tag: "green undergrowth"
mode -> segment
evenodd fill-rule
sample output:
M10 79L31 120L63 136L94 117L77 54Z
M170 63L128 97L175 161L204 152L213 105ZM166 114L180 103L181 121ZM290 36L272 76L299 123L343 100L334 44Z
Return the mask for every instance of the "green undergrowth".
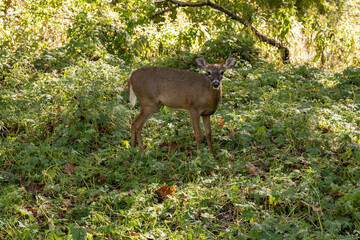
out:
M360 108L359 104L360 68L350 68L340 73L325 72L308 66L287 66L281 69L265 62L251 63L242 60L234 70L227 73L223 83L223 98L218 110L212 117L213 144L218 159L213 160L203 140L203 150L197 152L189 115L164 108L149 119L142 132L147 148L142 158L137 149L129 148L131 119L138 113L138 105L133 110L128 102L127 79L137 66L107 54L98 59L78 59L60 66L44 59L45 53L37 59L27 56L13 62L3 72L0 81L0 162L0 239L358 239L360 235ZM155 193L164 183L175 186L175 194L163 201L159 201ZM172 65L171 59L161 65ZM196 69L190 61L187 68Z

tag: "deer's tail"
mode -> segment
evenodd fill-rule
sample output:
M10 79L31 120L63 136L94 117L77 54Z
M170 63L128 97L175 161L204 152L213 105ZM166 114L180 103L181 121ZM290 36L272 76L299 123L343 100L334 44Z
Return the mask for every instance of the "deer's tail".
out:
M133 107L135 106L137 98L133 90L131 83L129 81L129 99L132 106Z

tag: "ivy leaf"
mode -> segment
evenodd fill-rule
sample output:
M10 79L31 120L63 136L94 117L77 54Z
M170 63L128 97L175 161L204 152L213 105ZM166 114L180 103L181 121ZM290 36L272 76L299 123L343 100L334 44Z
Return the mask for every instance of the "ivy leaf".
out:
M70 227L70 231L72 235L73 239L74 240L85 240L86 238L86 229L77 225L78 224L71 224Z

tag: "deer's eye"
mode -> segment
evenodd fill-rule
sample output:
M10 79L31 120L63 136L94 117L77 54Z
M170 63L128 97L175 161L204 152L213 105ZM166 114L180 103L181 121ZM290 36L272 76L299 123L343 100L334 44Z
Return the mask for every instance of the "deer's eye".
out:
M223 75L224 73L224 71L220 71L220 74Z
M210 70L209 72L208 70L207 75L210 76L211 74Z

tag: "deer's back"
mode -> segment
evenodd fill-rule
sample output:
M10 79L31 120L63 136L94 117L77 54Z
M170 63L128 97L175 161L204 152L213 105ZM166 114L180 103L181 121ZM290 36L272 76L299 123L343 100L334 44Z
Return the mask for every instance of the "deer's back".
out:
M183 70L161 67L145 67L134 71L130 78L130 83L141 105L144 105L155 102L161 102L162 104L174 109L181 109L188 110L196 108L203 108L206 113L214 112L221 97L221 91L215 91L213 90L209 81L204 75L197 73Z
M137 70L132 73L130 80L130 82L135 89L139 85L147 84L156 85L161 88L165 84L168 90L172 85L178 89L182 87L182 86L187 87L185 86L199 85L199 88L203 84L207 82L206 77L201 74L189 71L171 68L161 67L145 67Z

